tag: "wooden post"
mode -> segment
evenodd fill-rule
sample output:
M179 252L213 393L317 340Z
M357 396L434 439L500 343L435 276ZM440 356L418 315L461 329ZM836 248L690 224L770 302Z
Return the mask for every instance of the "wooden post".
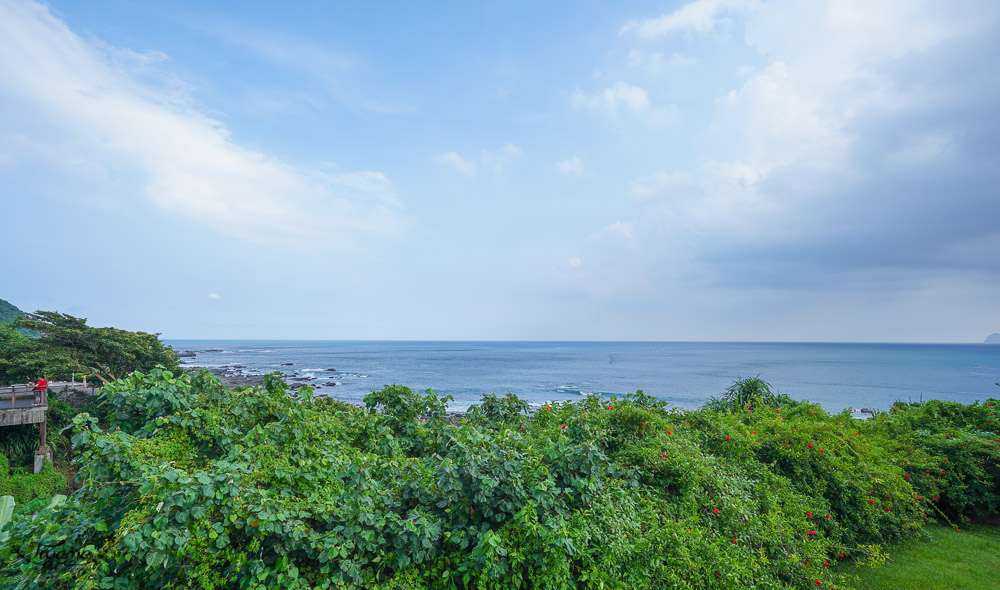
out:
M47 413L45 418L40 424L40 443L39 452L47 455Z

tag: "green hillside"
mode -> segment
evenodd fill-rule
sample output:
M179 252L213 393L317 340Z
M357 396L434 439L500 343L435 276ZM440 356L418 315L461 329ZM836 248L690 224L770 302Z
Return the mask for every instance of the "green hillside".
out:
M0 323L11 323L18 317L19 317L25 314L16 307L3 299L0 299Z

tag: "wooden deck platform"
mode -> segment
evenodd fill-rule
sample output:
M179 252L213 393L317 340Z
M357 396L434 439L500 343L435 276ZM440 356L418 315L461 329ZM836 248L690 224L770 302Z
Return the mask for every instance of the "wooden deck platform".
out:
M73 389L88 389L81 384L65 382L50 383L46 389L39 392L35 391L35 385L17 385L0 387L0 427L9 426L15 426L36 423L40 425L40 442L38 451L35 458L35 470L36 474L42 467L43 461L48 455L47 440L47 422L48 396L51 391L62 392Z

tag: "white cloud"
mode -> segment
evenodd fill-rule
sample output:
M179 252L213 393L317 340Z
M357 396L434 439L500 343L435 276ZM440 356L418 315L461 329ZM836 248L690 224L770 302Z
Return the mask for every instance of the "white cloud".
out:
M221 299L220 295L216 293L209 293L207 296L208 298L213 300L217 300Z
M594 95L588 95L578 90L573 94L572 99L573 106L593 110L605 110L615 115L621 110L626 110L635 113L649 109L650 105L647 93L643 88L629 85L623 82L618 82L611 87L605 88L601 93Z
M592 233L588 237L590 241L599 242L619 243L624 244L631 249L636 249L639 242L635 239L636 221L616 221L601 229Z
M733 16L745 21L747 46L757 52L765 65L740 69L741 83L715 100L708 128L698 137L700 156L688 169L656 172L634 179L631 194L645 207L641 223L627 228L617 221L590 237L628 239L661 249L664 244L685 248L705 263L701 270L732 281L757 280L789 285L807 275L818 282L846 280L823 265L842 271L848 268L942 266L948 263L988 266L984 258L971 256L977 245L995 242L972 216L963 219L963 211L987 208L976 178L986 172L971 162L981 150L979 124L993 116L979 106L998 94L996 84L982 85L983 48L993 47L999 12L991 3L971 2L959 11L933 2L877 3L849 0L822 2L779 1L763 3L699 0L660 18L629 22L623 29L649 38L684 31L708 33ZM630 56L629 65L644 66L651 58L637 49ZM944 226L962 238L932 247L915 245L945 240ZM891 236L922 235L915 244ZM940 220L928 239L924 223Z
M435 160L439 163L452 167L464 174L472 176L476 173L477 163L473 160L468 160L464 158L456 152L449 152L435 156Z
M632 48L627 57L627 65L631 68L636 68L643 69L655 74L662 73L667 70L692 66L698 63L697 59L674 52L667 56L660 52L651 52L636 48Z
M581 158L577 156L558 161L555 166L556 171L562 174L570 174L578 176L584 176L586 171Z
M582 262L580 258L575 256L571 257L566 261L569 266L573 267L577 267L581 266Z
M590 95L578 89L571 95L571 102L574 108L579 108L587 110L601 112L610 117L617 117L624 114L646 118L651 122L659 124L671 122L677 118L677 108L673 105L662 107L653 107L647 92L644 88L620 81L596 94Z
M753 0L695 0L668 14L653 18L631 20L621 27L621 34L633 32L644 38L654 38L682 31L688 31L704 34L712 32L721 21L727 13L754 8L758 3Z
M653 199L670 199L687 197L699 190L692 175L686 172L674 173L659 172L652 175L641 177L633 181L631 189L633 196L640 200Z
M478 159L466 159L456 152L449 152L435 156L435 161L454 168L465 175L474 176L480 166L486 169L491 170L496 174L501 174L515 159L523 154L523 148L508 142L496 150L482 150Z
M516 145L507 142L501 149L497 151L483 150L479 160L483 166L493 170L495 174L500 174L512 163L515 158L520 157L523 153L522 148Z
M33 2L1 2L0 7L0 107L18 113L17 121L5 116L0 123L0 138L8 142L20 132L31 138L32 150L19 152L25 166L41 161L52 171L72 183L82 168L95 171L86 180L96 185L95 192L118 190L116 198L127 200L141 193L159 209L199 222L222 234L260 242L354 247L369 236L395 233L399 225L387 203L355 198L342 191L343 183L293 166L267 154L237 145L226 126L193 107L183 87L151 83L145 70L164 60L162 54L136 54L127 50L105 51L101 46L85 43L43 5ZM141 188L119 187L111 178L141 182Z

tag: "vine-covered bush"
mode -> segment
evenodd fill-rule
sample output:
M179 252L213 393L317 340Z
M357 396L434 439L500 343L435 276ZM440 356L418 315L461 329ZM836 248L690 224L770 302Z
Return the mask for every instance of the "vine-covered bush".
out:
M76 416L73 436L80 488L64 503L53 503L37 514L21 513L7 526L10 538L0 549L0 586L7 588L546 588L805 588L828 582L829 565L841 559L879 560L881 543L915 532L928 518L956 519L997 512L999 435L982 410L913 406L864 422L827 414L816 405L781 398L775 407L759 396L718 410L680 411L640 392L621 399L587 397L576 403L551 403L529 415L518 398L490 396L455 427L446 416L447 398L394 385L368 396L365 409L313 399L307 387L298 401L274 375L260 387L230 391L208 374L180 375L158 370L106 386L107 423L86 414ZM923 472L941 463L945 476Z
M40 497L47 499L57 494L66 492L67 486L67 477L55 469L50 461L45 461L42 470L36 474L22 468L11 468L5 455L0 455L0 496L5 495L12 496L17 504L23 504Z

